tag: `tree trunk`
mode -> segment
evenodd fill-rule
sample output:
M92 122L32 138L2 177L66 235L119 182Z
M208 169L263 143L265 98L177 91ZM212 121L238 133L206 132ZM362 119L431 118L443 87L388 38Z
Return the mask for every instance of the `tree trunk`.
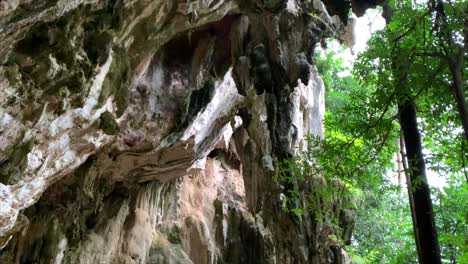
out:
M413 100L408 96L402 96L403 100L399 102L398 107L399 119L404 141L404 147L406 151L407 171L410 179L407 183L415 236L415 242L417 246L419 264L441 264L441 258L440 251L435 223L434 214L429 186L427 180L424 158L423 158L421 138L418 128L417 121L416 108ZM395 88L405 95L404 82L406 75L401 75L398 71L398 58L394 57L392 61L392 66L394 75L399 82ZM382 15L388 24L392 21L393 11L387 0L383 7L384 11Z
M402 172L405 176L407 187L409 202L413 227L414 236L415 238L415 242L417 247L418 259L422 259L421 251L422 252L421 246L419 242L420 240L418 234L418 227L415 216L414 211L415 213L415 206L414 201L413 194L411 190L411 181L409 173L408 164L406 158L406 153L403 134L403 131L400 130L399 146L400 148L401 161L403 168L403 172Z
M468 140L468 108L465 95L463 81L461 64L464 60L455 58L449 60L448 64L452 75L453 82L452 89L457 102L457 106L464 131L465 140ZM463 57L463 53L459 56Z
M444 5L442 0L437 0L437 2L433 2L432 4L439 17L440 28L439 32L441 39L445 39L446 45L445 50L447 63L451 73L453 83L451 88L456 100L459 114L464 132L465 140L468 140L468 108L464 88L463 72L464 68L464 57L468 47L468 22L465 21L463 33L464 39L463 43L460 45L454 42L453 38L454 34L448 24L448 20L445 12Z
M429 186L427 182L426 171L422 151L421 137L418 129L416 111L415 105L413 101L406 100L399 105L399 119L404 139L407 157L410 180L408 186L412 195L414 206L412 209L412 215L417 225L415 229L416 233L415 239L418 246L418 253L419 263L424 264L432 263L437 264L441 263L441 258L437 233L435 226L434 214L433 209Z

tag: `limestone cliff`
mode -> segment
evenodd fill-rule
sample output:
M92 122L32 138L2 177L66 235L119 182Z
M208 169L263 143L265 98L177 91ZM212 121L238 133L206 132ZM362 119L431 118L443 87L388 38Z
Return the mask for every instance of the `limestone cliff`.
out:
M328 263L347 263L346 253L328 238L329 228L314 220L310 211L301 220L281 210L281 193L284 188L274 181L277 161L293 155L296 149L304 146L303 136L310 133L323 135L324 87L314 66L314 47L325 37L335 37L347 42L352 41L351 24L346 21L351 8L357 15L378 2L365 0L358 1L256 0L0 0L0 263Z

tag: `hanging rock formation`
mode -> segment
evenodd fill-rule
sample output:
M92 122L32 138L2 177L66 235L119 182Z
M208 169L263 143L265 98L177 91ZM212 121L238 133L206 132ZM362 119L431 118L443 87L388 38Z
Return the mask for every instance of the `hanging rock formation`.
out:
M277 161L289 157L306 144L302 138L307 134L323 135L324 87L314 66L314 48L323 38L336 37L349 44L353 39L346 19L351 8L358 14L379 3L374 1L242 0L55 0L40 1L20 0L0 0L0 263L319 263L348 263L347 254L327 236L334 231L313 219L313 211L300 220L281 209L281 192L286 188L273 181Z

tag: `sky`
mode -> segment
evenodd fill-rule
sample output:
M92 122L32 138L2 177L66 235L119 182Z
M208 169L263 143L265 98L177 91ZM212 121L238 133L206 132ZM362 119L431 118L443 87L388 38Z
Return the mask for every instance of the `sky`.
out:
M385 20L381 15L381 11L376 9L368 9L364 16L357 18L355 26L355 30L356 42L353 50L357 53L365 50L367 46L366 44L370 37L371 37L371 33L383 29L385 26Z
M361 17L356 18L354 14L352 15L356 20L354 31L355 37L355 44L352 50L347 48L341 55L345 60L346 66L351 67L354 61L359 53L365 51L367 47L367 42L370 38L373 31L374 32L383 29L385 26L385 21L381 15L381 10L373 9L368 9L365 14ZM339 44L335 42L332 45L332 49L339 50Z
M351 69L354 61L357 59L357 55L361 52L365 51L367 47L367 42L370 38L373 31L374 32L383 29L385 26L385 21L381 15L381 10L373 9L368 9L363 16L358 18L353 14L352 15L356 20L354 31L355 37L355 44L352 49L352 50L348 48L339 53L341 45L336 41L332 41L327 45L329 49L339 52L335 55L344 58L344 65ZM340 76L346 76L352 73L349 71L344 71ZM320 45L315 49L321 50Z

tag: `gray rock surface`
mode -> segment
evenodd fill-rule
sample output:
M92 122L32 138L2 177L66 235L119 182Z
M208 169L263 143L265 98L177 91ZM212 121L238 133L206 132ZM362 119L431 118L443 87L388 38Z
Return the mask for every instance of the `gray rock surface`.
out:
M323 38L335 37L352 43L352 28L329 14L330 10L346 12L328 2L289 0L92 0L0 0L0 263L323 263L348 263L349 259L341 248L329 241L327 228L308 217L300 221L281 209L280 195L282 188L273 179L277 161L294 154L297 149L306 147L305 134L323 135L324 87L314 65L314 48ZM378 3L363 1L352 5L359 10Z

